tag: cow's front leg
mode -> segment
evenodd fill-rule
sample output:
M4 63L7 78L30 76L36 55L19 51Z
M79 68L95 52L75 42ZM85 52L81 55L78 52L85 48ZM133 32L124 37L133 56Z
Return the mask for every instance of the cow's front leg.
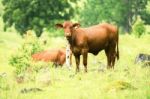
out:
M76 73L80 71L79 69L80 59L80 55L73 55L75 56L76 64Z
M83 63L85 70L86 73L87 71L87 62L88 50L87 49L83 49L82 51L83 59Z

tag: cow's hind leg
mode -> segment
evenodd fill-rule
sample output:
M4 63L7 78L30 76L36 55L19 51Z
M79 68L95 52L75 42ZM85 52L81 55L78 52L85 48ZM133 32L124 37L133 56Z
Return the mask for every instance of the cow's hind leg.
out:
M111 52L111 66L114 70L115 61L117 54L115 48L116 50L116 43L114 42L112 42L112 46L110 50L111 50L110 54Z
M105 53L107 57L107 69L110 69L111 65L111 61L110 52L108 49L105 49Z
M114 50L111 54L111 68L115 69L114 68L116 55L116 52Z

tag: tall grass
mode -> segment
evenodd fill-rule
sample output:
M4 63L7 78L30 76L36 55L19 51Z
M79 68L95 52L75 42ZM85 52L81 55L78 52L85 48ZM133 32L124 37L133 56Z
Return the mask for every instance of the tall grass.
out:
M3 72L7 72L5 77L0 76L0 99L50 99L48 98L55 99L150 99L150 67L144 68L140 65L135 65L134 62L136 56L140 53L145 53L150 54L150 35L144 35L140 38L137 38L131 35L120 35L119 45L120 55L120 60L116 62L115 69L113 70L105 70L104 72L98 71L101 65L100 62L106 66L106 57L103 51L98 54L98 56L94 56L89 53L88 62L88 73L83 73L82 57L81 60L81 65L80 63L81 72L75 75L75 61L73 57L73 66L71 70L68 70L65 66L61 68L50 68L50 74L51 84L48 86L44 86L34 81L31 81L20 84L16 83L15 79L13 76L13 68L8 65L8 60L10 55L15 52L14 50L19 47L23 39L17 35L13 33L12 34L8 33L1 33L0 38L0 74ZM48 38L48 43L45 49L54 48L65 46L65 39L62 37L52 38ZM44 91L36 92L31 92L22 94L20 91L24 88L33 88L35 87L40 88ZM124 84L128 84L125 87Z

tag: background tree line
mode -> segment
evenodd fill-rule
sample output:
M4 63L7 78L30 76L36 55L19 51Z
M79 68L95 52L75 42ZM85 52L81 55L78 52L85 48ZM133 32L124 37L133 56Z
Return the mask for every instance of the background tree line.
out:
M0 11L4 13L0 14L2 15L5 26L4 25L4 30L12 26L14 26L17 31L22 35L28 30L31 29L35 31L38 37L39 36L40 36L44 28L45 29L54 28L54 24L57 22L61 22L65 20L75 20L81 23L81 25L88 26L95 24L97 24L104 21L116 24L124 30L125 32L130 33L132 29L132 27L139 17L143 24L150 24L150 19L149 21L150 13L149 9L150 7L150 0L84 0L80 1L74 0L2 0L2 3L4 7L4 11Z

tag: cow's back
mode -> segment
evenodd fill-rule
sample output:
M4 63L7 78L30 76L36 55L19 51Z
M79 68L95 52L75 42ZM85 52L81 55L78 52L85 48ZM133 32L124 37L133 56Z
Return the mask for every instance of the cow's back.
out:
M80 32L79 36L82 33L85 34L85 35L84 39L86 39L82 41L85 43L87 43L89 50L89 52L94 54L98 54L98 52L106 47L108 42L109 36L108 32L109 33L106 28L100 26L100 25L96 25L88 28L81 28L77 31ZM83 38L80 40L77 41L81 41ZM81 36L80 36L79 37L81 38Z
M48 50L45 54L44 52L43 59L45 61L52 61L53 62L57 60L58 54L58 50Z
M49 50L41 52L40 52L32 55L33 60L40 61L45 61L46 62L51 61L55 61L57 57L58 51L56 50Z
M117 27L116 27L112 25L107 23L103 23L103 24L96 25L86 28L80 28L76 30L78 34L77 38L79 43L79 41L82 42L87 43L89 50L90 53L96 54L103 49L105 49L108 45L110 40L115 39L117 38L115 38L117 34Z
M102 23L101 25L100 23L100 26L106 28L109 32L109 36L113 37L112 38L117 35L118 31L118 28L114 25L106 23Z

